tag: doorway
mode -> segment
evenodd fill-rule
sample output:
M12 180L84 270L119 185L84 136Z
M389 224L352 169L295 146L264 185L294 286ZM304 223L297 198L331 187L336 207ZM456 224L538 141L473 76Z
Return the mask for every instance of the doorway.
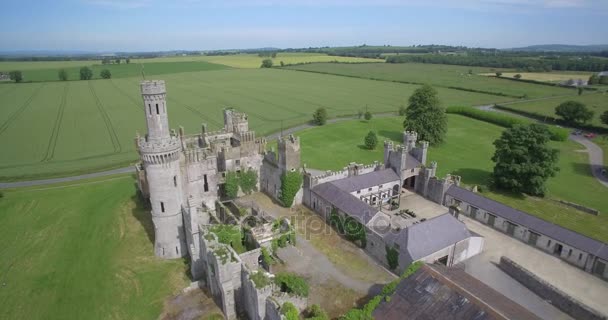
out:
M559 255L557 256L561 256L563 250L563 246L561 244L557 243L556 242L554 249L554 254Z

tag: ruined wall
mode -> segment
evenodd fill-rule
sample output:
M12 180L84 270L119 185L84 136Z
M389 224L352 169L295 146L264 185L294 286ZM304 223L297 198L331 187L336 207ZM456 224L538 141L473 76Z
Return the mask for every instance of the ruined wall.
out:
M273 289L272 283L262 288L256 288L255 283L250 278L250 274L257 271L251 271L243 266L242 273L242 303L243 301L242 307L249 320L261 320L266 318L266 300L272 295ZM265 272L261 268L259 272Z
M280 306L277 302L272 299L267 299L266 302L266 315L264 319L265 320L280 320L282 319L280 311Z

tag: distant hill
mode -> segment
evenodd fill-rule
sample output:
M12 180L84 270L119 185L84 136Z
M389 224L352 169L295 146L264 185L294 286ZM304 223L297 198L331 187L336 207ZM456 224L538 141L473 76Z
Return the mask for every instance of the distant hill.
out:
M608 44L598 45L576 45L554 44L547 44L545 45L535 45L524 47L507 49L505 50L516 51L539 52L598 52L608 50Z

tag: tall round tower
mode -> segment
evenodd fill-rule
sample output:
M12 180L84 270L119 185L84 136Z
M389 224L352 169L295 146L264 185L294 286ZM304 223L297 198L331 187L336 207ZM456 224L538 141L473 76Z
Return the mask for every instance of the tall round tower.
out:
M178 137L172 136L169 127L167 112L165 83L161 80L153 80L140 83L145 112L147 128L146 136L137 140L138 148L147 178L152 210L151 211L155 234L155 252L156 256L167 259L178 258L188 254L186 245L182 214L182 179L180 169L181 144Z

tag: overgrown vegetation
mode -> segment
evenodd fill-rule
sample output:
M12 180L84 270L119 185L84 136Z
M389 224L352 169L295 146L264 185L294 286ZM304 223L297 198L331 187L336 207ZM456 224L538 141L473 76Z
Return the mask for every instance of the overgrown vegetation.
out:
M366 234L364 225L359 222L353 218L349 216L344 218L339 215L337 208L333 207L331 212L329 221L332 226L342 235L348 240L352 242L357 243L360 247L365 248L366 246Z
M242 191L246 194L250 194L254 191L256 191L256 186L258 178L258 175L256 171L252 169L247 169L249 170L243 171L239 174L238 175L238 183Z
M299 320L299 312L298 310L292 303L288 302L284 302L281 308L281 314L286 317L284 318L287 320Z
M235 225L220 224L212 226L209 230L217 236L219 242L230 245L238 254L242 253L246 251L244 246L242 242L243 237L243 233L240 227Z
M224 190L225 196L229 199L233 199L237 197L239 188L239 181L237 173L233 171L230 171L226 173L224 188Z
M306 311L306 318L304 319L313 320L329 320L329 318L326 312L318 305L316 304L311 305Z
M415 262L409 266L399 278L389 283L384 286L381 293L377 295L373 298L366 304L361 309L355 308L351 309L344 315L339 320L373 320L372 314L375 309L379 306L382 301L390 301L390 297L395 291L399 283L403 280L415 273L424 264L421 262Z
M388 265L391 270L395 270L398 266L399 262L399 255L398 250L395 249L395 248L387 246L385 247L386 251L386 257Z
M492 177L494 185L499 188L519 193L524 193L537 196L544 196L546 189L545 184L548 178L555 176L559 170L558 163L558 150L550 148L548 144L550 135L547 126L536 124L525 125L517 125L504 131L499 139L495 141L496 150L492 159L495 163Z
M266 247L262 247L261 250L262 258L263 262L266 266L270 266L274 264L276 262L275 259L271 256Z
M309 291L309 286L305 279L293 273L282 272L277 274L276 273L274 280L276 285L279 286L281 291L291 294L303 297L308 297Z
M281 202L284 207L291 207L293 203L294 199L302 184L303 180L302 174L299 171L285 172L281 177L281 193L279 198Z
M258 272L254 272L250 275L250 279L254 282L255 287L258 289L263 288L267 286L271 283L270 279L265 275L263 271L256 271Z

